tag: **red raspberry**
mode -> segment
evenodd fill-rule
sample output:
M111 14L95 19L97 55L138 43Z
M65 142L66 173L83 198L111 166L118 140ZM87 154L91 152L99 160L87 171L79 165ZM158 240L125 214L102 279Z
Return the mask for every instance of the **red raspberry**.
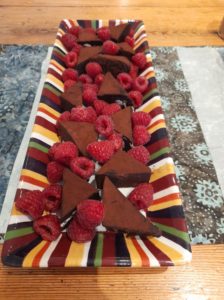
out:
M110 36L110 31L108 27L102 27L98 29L97 32L98 37L103 41L109 40L111 35Z
M103 136L106 137L110 136L113 132L114 128L114 124L110 116L104 115L102 115L98 117L95 123L95 127L97 132Z
M84 101L86 105L91 105L94 101L95 100L97 99L97 93L93 90L95 89L90 88L86 88L86 90L85 88L82 94L83 101Z
M110 141L104 140L106 141L97 141L92 143L87 146L87 151L93 159L97 161L102 164L103 164L110 159L113 155L115 150L114 147L114 143Z
M99 89L97 85L95 84L94 84L87 83L83 84L83 91L87 89L91 89L95 92L97 93Z
M130 91L128 94L129 97L132 101L135 108L139 107L140 106L141 106L143 98L142 94L138 91Z
M70 80L77 81L78 79L78 72L76 70L69 68L67 69L65 69L62 74L62 78L63 82L68 81L66 80Z
M127 90L130 90L132 86L133 80L129 74L127 73L119 73L117 77L118 80L123 88Z
M64 58L66 66L69 68L75 67L75 66L77 62L77 54L74 52L69 52L69 54L68 52Z
M91 77L89 75L85 74L81 74L79 77L79 81L83 83L84 84L91 84L93 82Z
M96 83L99 87L101 85L104 79L104 75L102 74L98 74L95 78L95 85Z
M132 123L133 127L137 125L139 125L146 126L146 127L150 124L151 120L151 118L149 114L150 113L142 112L144 111L141 111L137 112L133 112L132 115Z
M47 177L50 183L56 183L62 180L63 173L64 167L64 166L59 163L55 161L53 161L47 164Z
M72 80L66 80L64 83L64 91L66 91L76 83L76 81Z
M142 76L140 76L136 78L133 83L133 88L134 90L138 90L139 92L144 93L146 90L148 86L148 82L146 78Z
M105 101L101 100L97 100L99 99L95 100L93 103L93 106L98 116L99 115L100 115L103 109L106 105L108 105Z
M61 40L63 44L68 51L72 50L73 47L76 42L77 38L73 35L69 33L65 33L61 38Z
M59 121L70 121L70 119L71 113L68 111L66 111L62 113L59 118Z
M73 159L70 164L70 167L73 172L78 175L84 179L89 179L90 176L94 174L95 166L94 162L89 159L85 157L78 157L74 159Z
M68 29L68 33L69 33L77 37L78 37L80 28L79 26L72 26L72 27Z
M131 79L135 79L138 75L138 67L133 64L131 64L131 69L130 67L129 75L133 78Z
M133 130L133 144L136 146L143 145L145 144L150 140L151 136L149 132L147 130L145 126L137 125L139 126L135 126Z
M50 214L41 217L34 221L33 226L34 229L37 234L40 235L43 240L49 241L53 241L57 239L61 233L60 223L58 217L55 215L50 215Z
M97 116L95 110L91 107L87 107L77 106L79 107L72 108L71 113L71 120L73 121L82 122L95 123Z
M56 149L54 155L55 160L58 162L69 166L71 160L76 157L78 156L78 149L76 145L73 142L68 141L61 143Z
M122 135L117 133L115 133L111 134L108 138L108 140L113 142L114 144L115 151L119 151L118 150L123 148L124 147L124 143L122 137Z
M90 241L93 239L96 233L95 229L86 229L81 226L78 222L77 217L74 217L68 227L67 232L68 237L73 241L74 241L78 243L82 243Z
M141 145L139 146L134 147L127 152L128 154L137 160L141 162L146 165L146 163L147 165L150 159L150 155L148 151L144 146Z
M33 190L35 191L29 191L27 192L22 196L16 200L15 205L18 210L25 214L30 216L34 219L38 218L39 217L43 214L44 208L44 204L42 200L42 192L38 190Z
M132 202L138 209L146 209L152 204L153 200L153 188L151 184L149 183L143 183L141 184L140 184L132 191L128 197L128 200Z
M76 53L78 55L80 51L80 50L82 47L80 44L76 43L74 43L74 45L71 51Z
M112 41L109 40L104 42L102 47L102 51L104 54L115 55L119 52L120 47L115 43Z
M102 114L105 115L109 115L109 116L121 110L121 106L117 103L113 103L111 104L107 104L102 110Z
M133 28L131 28L129 32L129 36L132 37L134 36L135 32Z
M146 57L143 53L139 52L140 53L136 53L133 57L132 55L132 62L136 65L141 69L143 69L147 63Z
M42 198L44 204L45 210L52 212L56 211L60 206L61 205L62 197L62 186L57 184L53 184L49 186L43 191Z
M127 37L126 35L125 42L128 43L133 49L135 42L134 38L129 35Z
M102 202L94 200L89 199L81 202L77 207L77 218L80 225L84 228L89 229L93 229L97 226L101 224L104 216L104 206Z
M52 148L49 148L48 153L49 158L52 160L54 160L54 155L57 148L60 144L59 142L55 143L50 147Z
M95 78L98 74L102 73L102 69L101 65L95 62L90 62L86 65L85 70L86 72L90 77Z

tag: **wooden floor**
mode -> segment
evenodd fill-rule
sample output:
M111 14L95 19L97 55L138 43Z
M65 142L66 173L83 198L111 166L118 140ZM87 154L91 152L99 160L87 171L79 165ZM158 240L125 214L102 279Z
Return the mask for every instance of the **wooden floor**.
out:
M223 45L224 43L217 35L218 28L224 14L224 0L111 0L109 1L101 0L0 0L0 43L28 43L32 44L39 43L53 44L56 30L60 20L64 18L85 19L107 19L111 18L136 19L140 19L144 20L150 40L151 46L196 45Z
M214 299L224 299L224 245L211 245L209 246L193 246L193 262L189 265L164 269L125 269L121 268L93 269L64 269L26 270L4 267L0 264L0 300L21 299L103 299L108 300L139 299L185 299L189 300ZM53 44L57 28L61 19L65 18L84 19L112 19L116 18L133 19L142 19L145 23L151 46L182 46L217 45L224 46L224 41L218 37L217 32L224 13L224 0L112 0L108 1L102 0L32 0L0 0L0 43L15 44Z

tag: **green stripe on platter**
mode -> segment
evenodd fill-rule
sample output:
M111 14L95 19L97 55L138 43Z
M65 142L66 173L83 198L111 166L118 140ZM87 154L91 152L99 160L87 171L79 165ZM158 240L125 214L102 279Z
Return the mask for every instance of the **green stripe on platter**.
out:
M166 153L169 153L171 151L170 147L164 147L166 148L162 148L162 149L158 151L153 153L152 155L151 153L150 159L152 160L157 158L162 155Z
M143 101L144 103L145 99L146 101L148 97L149 97L156 92L158 93L158 89L156 88L153 89L145 95L144 94Z
M61 92L55 88L51 85L47 83L45 83L44 85L44 89L45 88L49 90L53 93L58 96L60 96Z
M5 236L5 240L9 240L14 238L26 235L34 232L34 231L32 227L24 227L26 228L22 228L13 230L7 232Z
M92 20L91 22L92 28L96 29L97 25L96 27L97 24L97 21L96 20Z
M48 148L45 147L35 142L30 141L32 142L29 143L29 147L31 147L39 150L45 153L48 153Z
M153 222L154 224L155 225L161 230L171 234L189 243L190 242L188 233L181 231L172 227L167 226L165 225L161 225L163 224Z
M63 56L65 56L65 54L61 49L56 46L54 48L54 52L56 52Z
M137 27L136 26L135 32L137 32L139 28L143 25L145 24L142 22L140 22Z
M102 233L98 233L97 245L96 250L96 255L94 261L94 266L96 267L100 267L102 264L102 259L103 247L103 243L104 235Z

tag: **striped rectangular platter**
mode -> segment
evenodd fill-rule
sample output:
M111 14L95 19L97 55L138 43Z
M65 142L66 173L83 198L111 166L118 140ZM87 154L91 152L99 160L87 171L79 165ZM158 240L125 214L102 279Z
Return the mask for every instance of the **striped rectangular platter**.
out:
M64 33L66 29L74 24L84 27L98 28L110 24L118 24L122 22L133 22L135 45L135 50L144 52L148 61L147 66L141 75L147 78L150 88L144 96L144 103L138 110L150 113L152 120L148 129L151 134L151 139L147 147L151 156L150 166L152 171L151 182L154 189L154 202L149 208L147 214L151 219L162 231L162 236L158 238L152 237L142 238L138 236L128 237L121 233L99 232L91 242L80 244L70 241L64 231L56 241L52 242L44 241L33 232L31 219L17 211L13 205L2 254L3 263L10 266L29 267L41 267L62 266L67 267L92 266L97 267L106 266L151 267L169 266L183 264L191 261L191 249L181 200L175 174L174 165L171 155L168 137L153 67L145 30L143 22L134 20L112 20L108 21L96 20L70 20L66 19L61 21L56 38L34 125L32 132L15 199L27 190L42 189L49 185L46 176L46 165L48 161L47 153L50 146L59 140L55 126L57 120L61 113L59 97L63 90L61 75L64 69L63 58L67 52L61 43L60 38Z

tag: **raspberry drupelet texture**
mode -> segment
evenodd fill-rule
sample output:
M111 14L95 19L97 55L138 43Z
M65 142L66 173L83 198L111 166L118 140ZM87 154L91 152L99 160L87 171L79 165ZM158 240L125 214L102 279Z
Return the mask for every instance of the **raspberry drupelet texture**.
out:
M62 78L63 82L68 81L66 80L70 80L77 81L78 79L78 72L76 70L69 68L67 69L65 69L62 74Z
M90 105L97 99L97 95L96 91L92 88L85 88L83 91L82 95L83 99L83 101L84 101L86 105Z
M95 62L89 62L86 66L85 68L86 72L91 78L95 78L98 74L102 73L102 69L101 65Z
M61 38L61 40L63 44L68 51L71 51L74 45L75 44L76 44L77 37L70 33L65 33Z
M78 221L76 216L75 216L69 225L67 230L67 234L70 239L70 240L74 241L78 243L84 243L92 240L94 237L96 233L95 229L87 229L81 226Z
M119 73L117 77L118 80L123 88L127 90L130 90L132 87L133 80L131 76L127 73Z
M98 29L97 32L98 37L103 41L109 40L111 36L110 33L110 31L108 27L102 27Z
M34 229L37 234L41 236L43 240L49 241L53 241L57 239L61 233L60 223L58 218L56 215L52 215L50 214L51 215L46 215L39 218L34 221L33 226Z
M55 211L60 207L62 199L62 186L58 184L53 184L44 189L44 190L42 194L42 198L44 205L44 209L50 212L54 212Z
M83 83L84 84L91 84L93 81L91 77L89 75L85 74L81 74L79 77L79 81Z
M92 107L85 107L80 106L72 108L71 113L71 120L73 121L82 122L95 123L96 119L97 119L97 115L95 111Z
M132 100L133 104L134 107L137 108L141 106L143 99L143 98L142 94L138 91L134 90L135 91L130 91L128 94L129 98Z
M72 114L68 111L66 111L62 113L59 118L58 121L70 121L71 115Z
M95 123L95 127L98 133L105 137L106 137L110 136L113 132L114 128L114 124L110 116L104 115L102 115L98 117Z
M87 151L92 158L102 164L103 164L110 159L113 155L115 151L114 144L113 142L105 140L106 141L100 141L94 142L88 145L87 147Z
M54 154L54 159L58 162L65 165L69 166L71 160L76 157L78 156L78 149L76 145L72 142L68 141L66 141L57 146L57 147Z
M52 183L57 183L61 181L62 179L64 168L65 167L61 164L55 161L53 161L47 164L47 177L49 182Z
M151 120L151 116L149 115L150 114L142 111L138 111L140 112L133 112L132 115L132 125L135 126L139 125L146 126L146 127L150 124Z
M79 224L83 227L87 229L93 229L97 226L101 224L104 216L104 206L102 202L94 200L88 199L87 200L83 200L77 207L77 216Z
M59 142L55 143L50 147L52 148L49 148L48 153L48 155L51 160L55 160L54 159L55 152L57 148L60 144Z
M134 147L127 152L128 154L137 160L141 162L146 165L147 165L150 159L150 155L148 151L145 147L141 145L142 146L138 146Z
M128 197L128 200L132 202L138 209L146 209L152 204L153 200L153 188L151 184L149 183L143 183L141 184L140 184L132 191Z
M95 84L97 84L99 86L100 86L104 79L104 74L98 74L95 78L95 82L94 80Z
M133 128L133 144L136 146L143 145L150 141L151 136L149 132L147 130L145 126L138 125Z
M146 66L147 62L146 57L144 54L144 53L139 52L132 56L132 62L136 65L141 69L142 69Z
M68 29L68 33L69 33L77 37L79 36L80 27L78 26L73 26Z
M140 93L144 93L147 89L148 85L148 82L146 78L142 76L140 76L136 78L133 82L133 89L139 91Z
M76 66L77 62L77 53L75 52L70 52L66 54L64 58L65 63L68 68L72 68Z
M109 40L104 42L102 48L103 46L102 51L104 54L115 55L119 52L120 47L115 43L112 41Z
M112 104L108 104L103 108L101 113L104 115L106 115L110 116L115 113L121 110L121 106L117 103L110 103Z
M66 91L76 83L76 81L69 79L65 81L64 84L64 91Z
M122 135L118 133L116 133L115 132L111 134L108 138L108 140L113 142L114 144L115 151L117 151L121 149L123 149L124 145L124 140L123 142Z
M73 172L79 176L84 179L89 179L94 173L95 167L95 163L91 160L85 157L78 157L74 159L73 159L70 164L70 167Z
M99 99L95 100L93 103L93 106L98 116L103 112L101 111L105 108L104 107L108 105L107 102L106 102L102 100L97 100Z

